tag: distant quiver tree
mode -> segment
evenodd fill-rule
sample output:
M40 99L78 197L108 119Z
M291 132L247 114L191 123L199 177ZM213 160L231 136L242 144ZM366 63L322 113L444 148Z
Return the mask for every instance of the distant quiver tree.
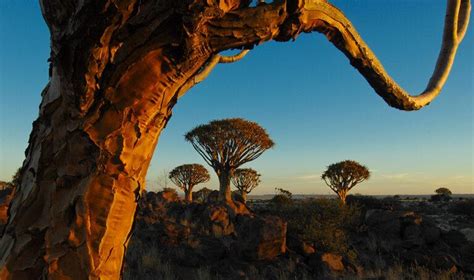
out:
M453 194L452 193L451 190L445 187L441 187L435 190L435 192L436 194L441 195L445 195L449 196Z
M169 174L169 179L177 186L184 191L185 195L185 200L191 202L192 200L192 190L195 185L209 181L210 179L209 173L205 167L199 164L185 164L177 167L172 170Z
M191 143L194 148L215 171L219 179L219 200L232 203L230 187L230 181L233 176L235 170L242 165L257 158L266 150L274 146L274 142L270 138L265 129L256 123L239 118L230 118L232 119L215 120L203 125L197 126L185 135L185 139Z
M245 202L247 201L247 195L254 189L258 186L260 182L260 176L262 175L253 169L248 168L235 169L234 175L231 180L233 185L236 187Z
M327 170L323 173L322 178L332 191L334 191L338 196L343 204L346 204L346 197L348 192L354 187L358 184L370 178L370 173L368 169L364 166L355 161L349 160L345 160L328 166Z

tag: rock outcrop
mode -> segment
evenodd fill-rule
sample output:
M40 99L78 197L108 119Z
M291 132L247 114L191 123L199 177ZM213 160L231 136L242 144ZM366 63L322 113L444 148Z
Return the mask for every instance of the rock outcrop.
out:
M239 259L245 261L264 261L273 260L286 252L286 222L277 217L258 217L251 213L244 204L235 201L236 208L211 200L205 203L185 203L168 194L162 193L146 193L139 204L134 233L134 237L130 246L134 246L135 241L144 243L148 246L155 246L175 262L185 266L193 267L210 264L222 259ZM180 251L186 252L176 254Z
M413 212L409 211L393 211L376 209L367 211L365 218L366 231L353 237L354 246L359 253L358 258L364 267L374 266L374 254L382 255L382 258L389 263L392 256L408 265L418 265L435 270L456 271L460 270L470 273L474 273L472 264L474 260L468 250L474 245L467 240L462 233L454 230L448 231L443 231L430 219L420 216Z

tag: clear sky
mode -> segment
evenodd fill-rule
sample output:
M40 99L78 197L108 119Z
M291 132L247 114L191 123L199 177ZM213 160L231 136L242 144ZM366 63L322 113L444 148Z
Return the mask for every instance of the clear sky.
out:
M474 193L473 158L473 34L472 23L460 48L450 77L442 93L431 105L417 112L403 112L389 107L374 92L358 72L350 66L346 58L320 34L306 34L289 43L267 43L254 49L243 61L229 65L219 65L206 81L189 91L174 108L173 116L161 137L150 168L148 178L150 189L156 189L158 179L165 172L182 163L205 163L184 139L183 135L194 126L214 119L241 117L260 123L269 133L277 145L246 166L257 169L262 175L262 184L255 190L255 194L273 193L275 187L287 188L294 193L329 194L329 190L320 179L320 175L328 164L347 159L356 160L368 166L372 173L371 179L352 190L364 194L431 194L436 187L447 186L455 193ZM49 34L39 9L38 0L1 0L0 5L0 180L9 180L23 160L32 121L37 117L41 91L48 81ZM407 90L417 93L423 90L433 69L440 46L444 16L445 0L380 0L346 1L331 1L345 13L394 78ZM216 177L212 172L212 181L204 186L217 188Z

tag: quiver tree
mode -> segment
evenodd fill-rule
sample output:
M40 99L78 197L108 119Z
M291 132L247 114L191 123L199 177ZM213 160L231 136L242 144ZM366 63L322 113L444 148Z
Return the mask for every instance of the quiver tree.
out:
M233 185L236 187L245 202L247 199L247 195L255 188L259 185L260 181L260 174L256 171L250 168L244 168L240 169L236 169L231 180Z
M349 160L344 161L329 165L326 171L322 174L322 178L329 188L337 194L343 204L346 204L346 197L348 192L354 187L358 184L370 178L370 173L368 169L364 166L360 164L355 161Z
M343 53L374 89L389 105L404 110L416 110L428 104L437 96L447 79L459 44L463 39L469 20L470 0L448 0L441 50L432 76L425 90L418 96L409 95L387 74L382 65L342 12L324 0L282 0L250 7L250 0L122 0L40 0L42 12L51 34L50 80L43 91L38 119L34 122L18 187L9 209L10 216L0 244L0 279L35 279L39 277L86 279L90 278L119 279L124 252L128 243L138 197L144 187L147 170L160 133L170 119L173 105L195 84L205 79L217 64L238 61L250 49L269 40L284 41L294 40L302 32L320 32ZM237 49L242 51L232 57L221 56L221 51Z
M191 203L192 199L192 188L198 184L206 182L210 180L209 174L206 168L199 164L184 164L173 169L169 174L169 179L185 193L185 200Z
M191 143L194 148L215 171L219 179L219 200L231 203L232 201L231 197L230 182L235 170L240 166L257 158L265 151L275 145L264 129L256 123L238 118L229 119L216 120L204 125L197 126L185 135L185 139Z
M445 187L441 187L437 189L436 188L435 193L439 195L444 195L448 196L452 195L451 189L450 191L449 189Z

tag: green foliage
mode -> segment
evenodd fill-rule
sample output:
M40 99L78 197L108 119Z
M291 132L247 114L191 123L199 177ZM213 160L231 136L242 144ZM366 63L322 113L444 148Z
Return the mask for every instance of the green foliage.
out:
M474 218L474 199L466 199L468 200L459 201L452 203L452 204L449 209L450 212L457 215L464 215L469 217Z
M448 196L452 194L452 193L448 188L444 187L441 187L435 190L436 195L437 194L442 195L448 195Z

